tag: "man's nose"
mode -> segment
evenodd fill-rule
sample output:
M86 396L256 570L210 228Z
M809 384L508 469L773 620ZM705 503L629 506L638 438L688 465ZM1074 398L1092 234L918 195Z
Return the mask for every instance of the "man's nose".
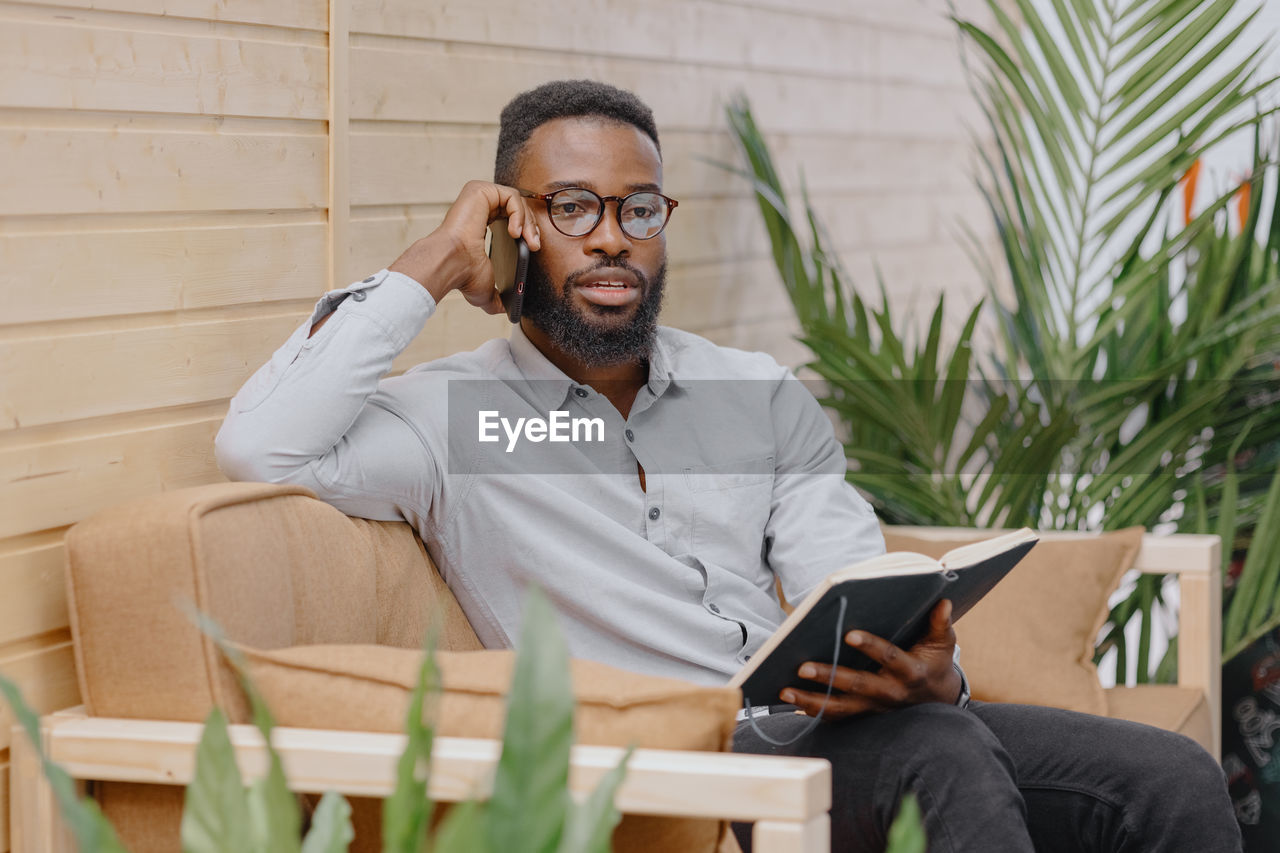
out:
M618 202L605 202L605 211L598 225L586 238L585 250L594 254L604 254L610 257L619 257L628 255L632 242L622 230L613 206Z

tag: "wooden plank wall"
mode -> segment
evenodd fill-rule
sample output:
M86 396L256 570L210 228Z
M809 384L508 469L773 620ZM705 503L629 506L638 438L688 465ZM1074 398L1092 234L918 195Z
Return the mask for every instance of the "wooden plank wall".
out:
M135 0L68 0L29 4L0 1L0 666L43 711L77 702L62 583L63 533L74 522L120 499L219 480L210 445L231 394L303 318L320 292L386 266L410 241L432 229L465 179L491 175L497 112L517 92L550 78L595 77L632 89L653 106L663 133L667 191L682 202L670 229L670 297L664 320L727 344L768 350L792 365L804 358L749 195L739 182L699 158L732 161L722 105L737 90L748 93L789 177L803 163L816 201L853 273L868 282L874 255L901 305L942 288L974 293L979 285L952 233L954 221L986 222L968 176L966 123L977 125L942 0L565 0L532 14L513 0L332 0ZM504 327L451 297L400 366L476 345ZM8 717L0 710L0 794L6 790ZM0 853L7 848L7 797L0 796ZM981 0L961 0L960 12L981 17Z

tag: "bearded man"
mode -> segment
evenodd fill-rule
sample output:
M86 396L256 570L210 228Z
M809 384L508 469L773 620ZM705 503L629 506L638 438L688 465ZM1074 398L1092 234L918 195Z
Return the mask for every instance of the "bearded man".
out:
M677 203L662 194L662 158L652 112L632 94L588 80L545 84L514 99L502 112L494 182L467 182L438 228L412 245L386 269L321 299L313 314L235 396L217 440L218 463L231 478L302 484L349 515L412 523L485 646L509 647L517 633L522 588L536 581L557 606L572 654L645 673L723 685L784 619L774 582L795 602L835 569L884 552L883 540L871 506L844 480L845 457L822 410L797 380L767 355L731 350L657 323L666 277L665 227ZM931 851L1234 851L1241 844L1220 767L1189 738L1139 725L1036 707L969 702L946 601L940 603L926 638L908 650L856 631L848 641L882 666L874 673L818 665L801 671L815 689L782 691L779 706L739 724L735 750L822 756L833 764L832 838L835 850L878 851L905 792L920 798ZM385 379L394 358L419 334L440 334L428 321L440 300L452 289L491 314L503 311L485 246L486 228L501 219L533 252L523 318L509 336ZM477 414L525 424L555 412L604 424L600 440L556 446L517 426L510 443L486 443L475 428Z

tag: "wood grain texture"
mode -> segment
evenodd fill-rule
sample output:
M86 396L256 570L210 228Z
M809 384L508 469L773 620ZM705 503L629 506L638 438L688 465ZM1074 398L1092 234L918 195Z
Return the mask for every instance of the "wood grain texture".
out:
M293 29L301 29L325 32L328 24L327 0L274 0L270 3L264 3L259 0L58 0L54 3L41 4L57 14L64 15L71 9L135 13L148 18L185 19L193 22L220 21L262 25Z
M87 418L159 407L229 398L307 316L306 309L246 319L218 318L196 323L167 324L69 335L49 335L0 342L0 375L6 376L7 392L1 405L0 430Z
M79 696L71 639L67 633L61 632L18 644L0 648L0 673L14 681L22 692L27 703L41 714L78 704ZM6 704L0 704L0 750L9 747L14 716Z
M116 217L110 223L101 218L69 217L53 223L29 219L28 227L50 230L22 232L15 227L0 234L0 315L5 325L162 312L316 298L323 292L326 244L324 223L318 214L260 214ZM41 286L31 287L34 272L38 271Z
M360 206L451 203L466 180L491 178L498 129L414 123L363 121L353 127L351 159L352 203ZM957 143L922 139L869 139L853 134L786 134L769 135L779 173L790 183L795 181L806 163L848 162L847 168L808 177L811 195L817 199L830 195L876 192L925 204L937 194L977 200L967 172L968 154ZM726 196L749 197L750 184L715 164L737 165L739 156L727 134L707 131L674 131L662 133L664 190L686 205L694 201Z
M344 286L351 202L351 171L349 107L350 97L349 0L329 0L328 90L327 109L328 113L327 194L328 215L327 224L326 279L330 289Z
M0 186L0 216L153 211L316 209L326 206L325 185L326 140L323 135L240 134L178 130L171 132L132 129L141 122L132 116L111 120L111 126L79 129L0 127L0 159L6 163L6 179Z
M0 537L69 525L118 502L158 492L221 481L213 454L213 441L224 412L198 414L175 423L75 440L0 450L0 487L11 501L12 510L0 517ZM30 557L18 560L30 567Z
M953 91L903 82L819 78L740 67L678 66L574 54L564 55L535 52L503 52L500 57L479 47L443 45L433 42L365 36L352 38L352 118L409 121L443 121L482 124L491 122L508 100L519 92L555 78L584 77L603 79L633 91L652 105L660 128L722 129L724 103L738 91L749 92L758 120L765 131L854 132L867 136L958 136L965 120L976 127L982 118L970 101Z
M0 6L0 106L88 110L100 110L321 119L326 118L327 81L327 51L322 44L303 44L224 37L214 32L204 35L182 35L113 28L129 22L114 22L111 28L70 20L56 9ZM24 12L14 20L17 8Z
M614 803L624 813L753 820L806 821L827 813L831 803L829 763L821 759L637 748L631 758ZM73 777L185 784L194 771L194 750L202 729L200 724L144 720L86 718L67 714L44 718L50 757L64 765ZM274 730L271 743L280 756L292 789L303 791L334 790L347 795L387 796L394 786L396 762L404 747L404 735L280 728ZM433 743L430 797L448 803L488 793L502 744L497 740L440 737ZM576 745L571 749L569 787L576 795L588 793L618 762L626 750L616 747ZM231 725L228 731L246 782L262 776L268 763L261 735L250 725Z
M0 648L18 640L68 628L68 617L65 596L63 530L54 530L6 540L0 543L0 604ZM7 496L12 494L8 488L1 487ZM15 501L10 506L21 506Z

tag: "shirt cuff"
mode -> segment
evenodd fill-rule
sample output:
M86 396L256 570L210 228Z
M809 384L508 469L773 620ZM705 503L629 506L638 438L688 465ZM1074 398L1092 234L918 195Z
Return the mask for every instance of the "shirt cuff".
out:
M955 703L956 706L963 709L968 707L971 699L971 691L969 683L965 674L959 663L953 660L953 667L959 675L961 679L961 691Z
M346 288L327 292L316 304L310 321L313 325L337 310L341 306L344 310L374 319L395 338L398 345L403 348L420 332L427 319L434 313L437 303L425 287L413 279L401 273L384 269Z

